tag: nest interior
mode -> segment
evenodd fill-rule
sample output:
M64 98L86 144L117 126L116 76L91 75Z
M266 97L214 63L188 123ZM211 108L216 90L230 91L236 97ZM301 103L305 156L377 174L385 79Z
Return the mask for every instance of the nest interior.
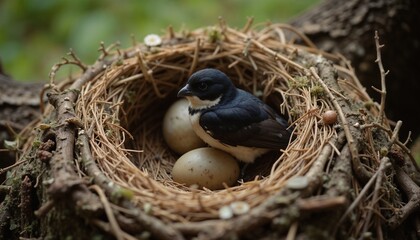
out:
M119 58L94 77L82 87L75 111L89 134L92 153L100 169L105 175L132 195L132 201L145 211L167 222L185 222L219 218L219 209L233 202L244 201L252 208L260 204L286 185L287 181L292 177L305 175L321 153L322 146L326 145L337 132L333 125L324 125L321 120L322 113L330 109L334 109L332 101L327 97L326 90L309 70L310 66L317 69L317 64L324 62L336 66L341 92L334 92L335 95L362 102L370 100L345 61L316 49L312 43L301 34L287 25L275 24L252 29L237 30L224 26L202 28L191 32L175 33L170 31L162 39L162 44L158 46L148 46L144 44L137 44L124 51L115 51L114 57ZM237 87L244 89L260 97L280 113L286 115L294 129L295 138L282 153L278 152L270 163L267 174L249 174L247 181L241 181L235 186L221 190L195 189L174 182L170 176L173 165L179 156L169 149L163 139L161 128L163 116L170 104L177 100L176 93L194 71L209 67L216 68L226 73L234 82ZM264 165L264 159L259 159L254 167Z

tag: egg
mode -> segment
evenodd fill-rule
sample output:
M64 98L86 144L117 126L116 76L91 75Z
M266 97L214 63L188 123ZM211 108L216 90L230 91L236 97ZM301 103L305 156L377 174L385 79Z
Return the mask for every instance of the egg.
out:
M227 153L217 149L208 147L205 147L192 150L186 153L179 158L174 165L172 172L173 180L179 183L185 184L188 186L197 185L201 188L204 187L211 190L224 189L224 182L227 186L231 186L235 184L239 176L240 171L239 166L234 157Z
M167 111L164 117L163 122L163 128L162 126L163 136L165 141L172 150L179 154L185 153L193 149L206 146L205 144L195 133L191 125L189 117L188 108L188 100L184 99L180 99L172 104Z

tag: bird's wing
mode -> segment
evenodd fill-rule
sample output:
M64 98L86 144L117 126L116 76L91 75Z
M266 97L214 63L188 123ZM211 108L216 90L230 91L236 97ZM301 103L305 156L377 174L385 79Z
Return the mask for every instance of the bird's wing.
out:
M279 149L287 146L290 136L290 132L287 128L287 122L279 116L268 106L256 98L252 98L239 102L232 106L218 108L203 112L200 117L200 124L202 128L214 138L225 144L235 146L242 146L273 149Z

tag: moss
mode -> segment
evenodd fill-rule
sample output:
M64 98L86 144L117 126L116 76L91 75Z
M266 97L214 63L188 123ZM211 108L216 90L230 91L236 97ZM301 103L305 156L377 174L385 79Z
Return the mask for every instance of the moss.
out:
M218 28L211 27L213 28L209 28L208 34L208 38L209 42L213 43L217 42L222 38L222 34L216 29Z
M311 88L310 92L312 96L319 98L322 98L326 96L326 93L323 87L319 85L315 85L315 86Z
M134 192L126 188L120 187L118 187L114 192L113 190L111 197L114 202L118 202L117 201L122 199L131 200L133 198L134 194Z
M299 89L307 87L310 87L310 81L308 77L304 76L298 76L294 78L294 81L289 82L289 87L292 89Z
M291 119L296 119L300 117L301 116L301 112L298 110L294 108L293 108L289 111L289 115L293 118Z

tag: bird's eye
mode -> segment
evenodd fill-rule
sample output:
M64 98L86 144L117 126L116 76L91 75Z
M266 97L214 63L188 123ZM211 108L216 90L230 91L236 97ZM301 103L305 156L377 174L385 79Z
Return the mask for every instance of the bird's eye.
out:
M203 91L207 90L208 86L208 84L204 82L200 82L198 85L198 89L202 91Z

